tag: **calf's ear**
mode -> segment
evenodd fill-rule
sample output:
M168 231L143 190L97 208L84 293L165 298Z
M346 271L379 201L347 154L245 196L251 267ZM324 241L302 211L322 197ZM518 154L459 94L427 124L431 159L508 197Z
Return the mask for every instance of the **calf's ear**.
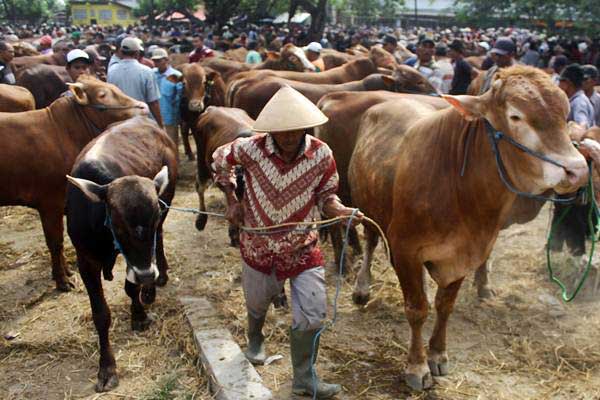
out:
M442 98L445 100L453 107L462 115L465 120L471 121L483 117L482 102L479 97L475 96L463 95L456 96L446 95L442 95Z
M169 181L168 167L167 166L163 166L159 173L155 176L153 180L159 197L160 196L161 196L167 188Z
M88 97L84 89L84 85L82 83L78 82L76 83L66 83L69 87L69 89L73 95L74 99L81 105L88 105L89 101Z
M382 75L381 78L385 86L389 88L393 88L396 82L396 81L392 76L386 75Z
M70 177L72 176L66 175L68 181L76 187L83 192L83 193L90 201L95 202L101 202L106 200L107 185L100 185L94 182L85 179Z

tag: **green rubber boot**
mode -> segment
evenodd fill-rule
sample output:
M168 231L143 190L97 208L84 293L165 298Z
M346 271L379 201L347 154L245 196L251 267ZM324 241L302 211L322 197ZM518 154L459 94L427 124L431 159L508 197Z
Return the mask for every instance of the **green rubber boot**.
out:
M303 331L290 329L290 336L291 354L293 370L293 380L292 393L299 395L303 395L314 396L313 373L314 366L311 358L313 351L313 342L318 330ZM342 390L340 384L331 384L320 381L315 372L316 383L316 399L328 399L334 396ZM316 361L319 344L318 339L314 349Z
M265 321L265 315L261 318L257 319L248 314L248 346L244 356L254 365L263 365L265 361L266 357L264 342L264 337L262 333L262 328Z

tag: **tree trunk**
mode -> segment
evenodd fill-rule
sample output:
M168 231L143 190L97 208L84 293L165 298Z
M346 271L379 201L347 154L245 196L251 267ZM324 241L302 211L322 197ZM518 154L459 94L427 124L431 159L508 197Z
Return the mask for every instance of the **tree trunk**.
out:
M310 0L292 0L290 3L289 16L288 23L294 15L298 7L302 7L307 12L311 14L311 25L308 32L307 39L310 41L320 42L324 30L326 19L326 12L327 0L317 0L317 4L313 4Z

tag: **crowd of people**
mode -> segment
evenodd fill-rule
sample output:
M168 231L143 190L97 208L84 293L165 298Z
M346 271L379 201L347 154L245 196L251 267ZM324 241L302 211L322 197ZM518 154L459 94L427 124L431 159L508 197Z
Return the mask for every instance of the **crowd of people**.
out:
M397 63L412 66L424 75L439 93L458 95L466 94L471 82L481 74L485 75L485 81L490 81L494 70L519 63L545 69L570 98L573 111L573 120L586 127L600 124L600 96L593 88L598 84L600 57L600 40L586 37L557 37L526 29L508 28L473 29L469 28L436 29L414 28L364 27L350 28L336 25L326 27L320 41L308 42L306 28L299 24L288 27L275 25L213 28L207 27L183 28L163 25L155 27L133 26L125 28L117 26L61 27L43 25L35 28L27 26L15 28L4 26L0 28L0 82L14 84L15 78L11 65L14 44L31 45L41 54L50 55L59 43L67 44L72 51L67 56L67 69L73 81L81 74L90 72L85 65L96 66L93 70L99 77L117 85L127 94L150 105L153 118L175 138L182 90L181 84L167 77L181 74L169 65L169 53L188 53L188 62L198 62L231 49L243 48L247 50L245 60L249 65L263 62L265 51L277 51L288 42L303 47L309 60L318 72L327 69L320 55L326 48L342 52L356 48L368 49L373 46L381 46L395 56Z

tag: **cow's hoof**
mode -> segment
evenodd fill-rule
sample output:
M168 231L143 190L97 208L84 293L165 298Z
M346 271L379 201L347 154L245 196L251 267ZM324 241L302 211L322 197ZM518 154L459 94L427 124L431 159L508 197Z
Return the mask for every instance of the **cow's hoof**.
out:
M66 277L63 281L57 282L56 283L56 288L58 291L65 292L70 292L76 286L67 278Z
M354 292L352 296L353 301L356 305L360 305L363 306L367 304L370 299L370 293L366 293Z
M490 288L489 286L485 286L477 289L478 298L482 300L486 300L494 298L497 294L495 290Z
M96 392L106 392L111 390L117 387L119 383L118 377L116 373L112 367L110 370L106 369L100 371L98 375L98 381L95 387Z
M405 379L407 385L413 390L418 391L422 391L431 387L433 383L432 377L430 372L428 372L423 375L413 374L406 374Z
M448 358L446 353L433 354L430 354L428 361L428 365L431 373L434 376L444 376L448 374L449 366Z
M283 293L284 294L280 294L273 299L273 305L275 309L279 309L280 308L284 309L288 309L288 305L287 296Z
M139 294L139 300L143 305L147 305L152 304L155 300L156 294L156 290L155 286L142 286L142 287Z
M108 281L112 281L114 278L114 276L111 269L105 268L107 269L103 269L103 273L104 279Z
M163 287L166 285L169 279L168 275L165 271L164 273L160 273L158 278L156 279L155 284L156 286Z
M132 317L131 323L131 327L133 331L136 331L141 332L146 330L151 325L153 321L150 317L146 316L145 315L144 319L133 319Z
M207 219L208 219L207 215L201 214L200 214L196 217L195 226L198 231L202 231L204 230L207 223Z

